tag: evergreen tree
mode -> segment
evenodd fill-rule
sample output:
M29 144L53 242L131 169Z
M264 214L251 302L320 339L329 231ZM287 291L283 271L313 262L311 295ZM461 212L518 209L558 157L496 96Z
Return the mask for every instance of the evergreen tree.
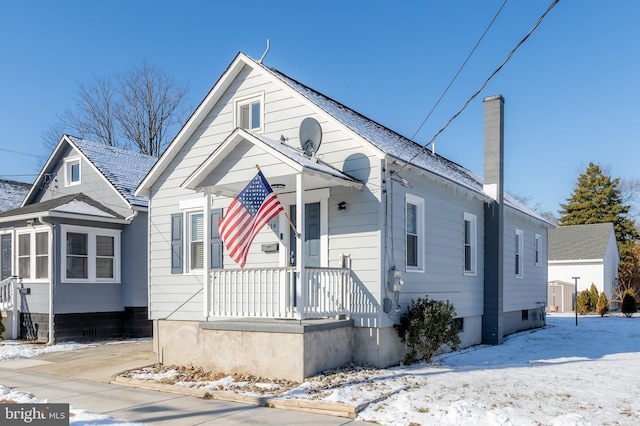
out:
M597 302L596 309L597 314L601 316L602 317L609 312L609 301L604 292L600 294L600 295Z
M621 259L625 257L639 237L634 221L626 217L631 207L624 205L621 192L619 188L620 178L613 179L604 173L598 165L590 163L585 172L579 176L573 193L566 204L561 204L560 217L560 225L571 225L605 223L613 223Z

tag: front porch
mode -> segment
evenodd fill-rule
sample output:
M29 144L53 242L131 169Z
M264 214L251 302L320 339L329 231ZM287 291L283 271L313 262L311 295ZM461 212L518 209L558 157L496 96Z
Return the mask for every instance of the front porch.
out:
M209 319L235 317L289 319L350 318L351 310L351 298L352 288L349 268L307 267L302 272L293 267L276 267L272 268L218 269L209 271L210 277L206 299L208 306L207 310Z

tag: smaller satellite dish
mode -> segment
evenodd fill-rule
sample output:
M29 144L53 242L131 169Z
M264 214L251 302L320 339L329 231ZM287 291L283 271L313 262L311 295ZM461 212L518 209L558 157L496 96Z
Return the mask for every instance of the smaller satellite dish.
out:
M318 121L310 117L306 117L302 122L299 131L300 145L306 156L313 157L318 150L320 146L322 138L322 130Z

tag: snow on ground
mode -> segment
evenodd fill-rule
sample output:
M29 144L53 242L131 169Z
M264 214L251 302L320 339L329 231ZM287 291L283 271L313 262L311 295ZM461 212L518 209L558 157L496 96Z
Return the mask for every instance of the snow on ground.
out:
M103 344L117 344L122 342L96 342L89 344L81 344L73 342L61 343L55 345L49 346L42 344L27 344L12 340L0 341L0 361L12 360L30 358L45 353L67 351L73 351ZM142 425L139 423L127 422L108 415L98 414L71 406L69 424L75 426L103 425L108 426L133 426ZM0 401L4 402L11 401L17 403L45 403L48 401L36 398L33 394L19 390L12 389L0 384Z
M385 369L357 367L335 370L312 378L297 386L284 387L274 383L255 383L245 387L247 377L219 377L215 381L177 382L185 386L209 389L231 389L237 393L271 395L277 398L307 399L358 406L379 397L387 397L367 406L358 415L357 419L387 425L522 425L580 426L585 425L640 425L640 315L629 318L613 315L602 318L595 316L579 317L577 327L574 317L557 314L547 317L547 327L508 336L501 346L479 346L438 356L434 365L419 364ZM164 381L177 376L177 370L163 369L138 371L136 379ZM5 347L0 347L0 358Z

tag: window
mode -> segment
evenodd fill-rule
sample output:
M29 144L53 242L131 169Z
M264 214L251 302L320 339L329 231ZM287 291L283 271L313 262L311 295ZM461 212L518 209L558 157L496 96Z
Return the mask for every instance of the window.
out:
M66 277L69 278L88 279L88 234L80 233L67 233L66 242Z
M96 235L96 278L114 278L114 273L115 255L114 244L115 238L112 236Z
M423 200L407 193L406 198L406 264L407 270L421 270L423 267L423 237L420 236L423 234Z
M521 315L522 322L523 321L528 321L529 319L529 310L522 310Z
M518 279L523 277L523 231L516 228L515 235L515 275Z
M534 257L535 255L535 265L540 266L541 264L541 245L542 239L541 235L537 234L535 236L535 246L534 248L535 252Z
M464 273L470 275L476 275L476 216L468 213L464 213Z
M190 228L189 237L189 248L190 270L203 269L204 265L204 232L203 213L191 213L189 223Z
M460 317L458 318L454 318L454 323L459 334L460 333L464 332L464 318L460 318Z
M263 113L262 108L264 94L261 95L235 100L236 116L236 126L246 130L258 131L262 130L262 117Z
M186 212L171 215L171 274L182 274L187 268L186 272L198 270L202 270L205 266L204 260L204 246L205 242L204 227L204 214L201 212ZM222 209L212 209L209 225L210 223L210 267L216 269L223 269L223 252L222 243L218 233L217 225L222 215ZM187 237L183 245L183 235Z
M65 182L66 186L70 186L74 185L79 184L81 180L80 169L80 159L65 159Z
M120 230L62 226L62 236L64 243L62 257L63 278L70 282L86 282L90 281L109 282L120 282Z
M18 269L20 277L24 279L48 279L49 259L48 232L36 231L18 234Z

